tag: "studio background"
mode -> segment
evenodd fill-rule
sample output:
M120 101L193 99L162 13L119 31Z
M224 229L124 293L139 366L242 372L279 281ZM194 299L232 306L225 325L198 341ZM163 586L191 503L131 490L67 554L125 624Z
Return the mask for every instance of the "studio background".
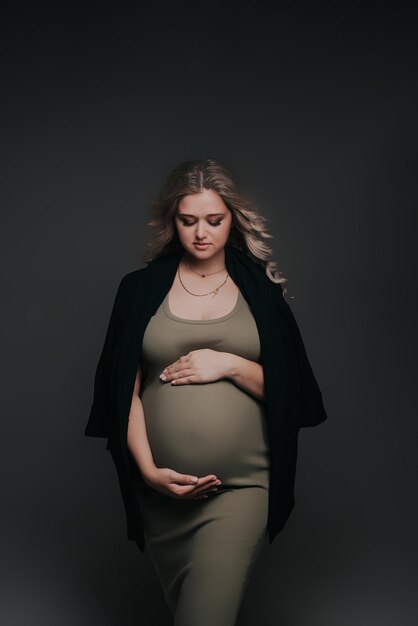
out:
M167 626L172 623L150 560L126 539L125 518L116 472L103 440L83 437L92 399L94 375L118 282L124 274L142 266L150 207L170 169L185 159L221 158L240 174L269 222L276 258L293 297L292 306L330 418L322 426L300 430L294 509L284 529L261 555L241 607L240 626L396 626L416 623L416 455L416 230L417 82L416 3L285 3L213 1L202 5L190 2L131 5L103 4L99 10L68 4L4 4L1 23L2 281L2 554L1 621L8 626L100 626Z

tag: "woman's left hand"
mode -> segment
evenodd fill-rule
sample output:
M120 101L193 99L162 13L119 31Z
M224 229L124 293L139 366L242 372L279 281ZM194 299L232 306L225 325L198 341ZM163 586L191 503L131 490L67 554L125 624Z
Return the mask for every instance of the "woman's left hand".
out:
M226 360L229 354L210 349L200 349L191 351L166 367L162 373L166 376L166 380L159 376L163 382L170 382L174 385L183 384L203 383L216 381L226 376Z

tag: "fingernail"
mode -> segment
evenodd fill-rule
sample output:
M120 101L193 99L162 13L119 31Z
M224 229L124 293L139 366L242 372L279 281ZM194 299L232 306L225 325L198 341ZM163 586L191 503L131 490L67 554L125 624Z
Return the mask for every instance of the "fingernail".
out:
M193 482L197 482L198 480L198 478L197 477L193 477L192 480Z

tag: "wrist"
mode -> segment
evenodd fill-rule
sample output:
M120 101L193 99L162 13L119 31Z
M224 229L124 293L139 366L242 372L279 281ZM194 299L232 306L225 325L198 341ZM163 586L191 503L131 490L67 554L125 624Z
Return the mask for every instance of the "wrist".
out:
M140 471L142 476L144 480L147 484L152 484L156 479L158 472L158 467L154 465L144 468L140 468Z
M234 380L238 377L240 369L240 363L242 359L240 356L231 353L223 352L223 378Z

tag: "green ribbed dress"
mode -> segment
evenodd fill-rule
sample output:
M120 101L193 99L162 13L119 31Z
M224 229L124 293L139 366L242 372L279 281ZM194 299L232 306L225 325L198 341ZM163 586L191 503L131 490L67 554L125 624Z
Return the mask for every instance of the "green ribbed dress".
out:
M163 369L191 350L206 348L235 354L260 363L260 344L256 324L248 304L239 291L234 310L224 316L209 320L190 320L177 317L170 311L168 293L149 323L143 336L141 397L149 442L156 465L200 477L213 473L222 481L218 492L212 492L208 499L184 500L172 498L149 487L138 474L135 484L143 518L146 545L162 586L165 599L175 617L175 626L231 626L235 624L245 588L258 555L266 540L267 524L269 476L269 450L265 419L264 404L228 379L208 383L175 385L160 380L159 376Z

